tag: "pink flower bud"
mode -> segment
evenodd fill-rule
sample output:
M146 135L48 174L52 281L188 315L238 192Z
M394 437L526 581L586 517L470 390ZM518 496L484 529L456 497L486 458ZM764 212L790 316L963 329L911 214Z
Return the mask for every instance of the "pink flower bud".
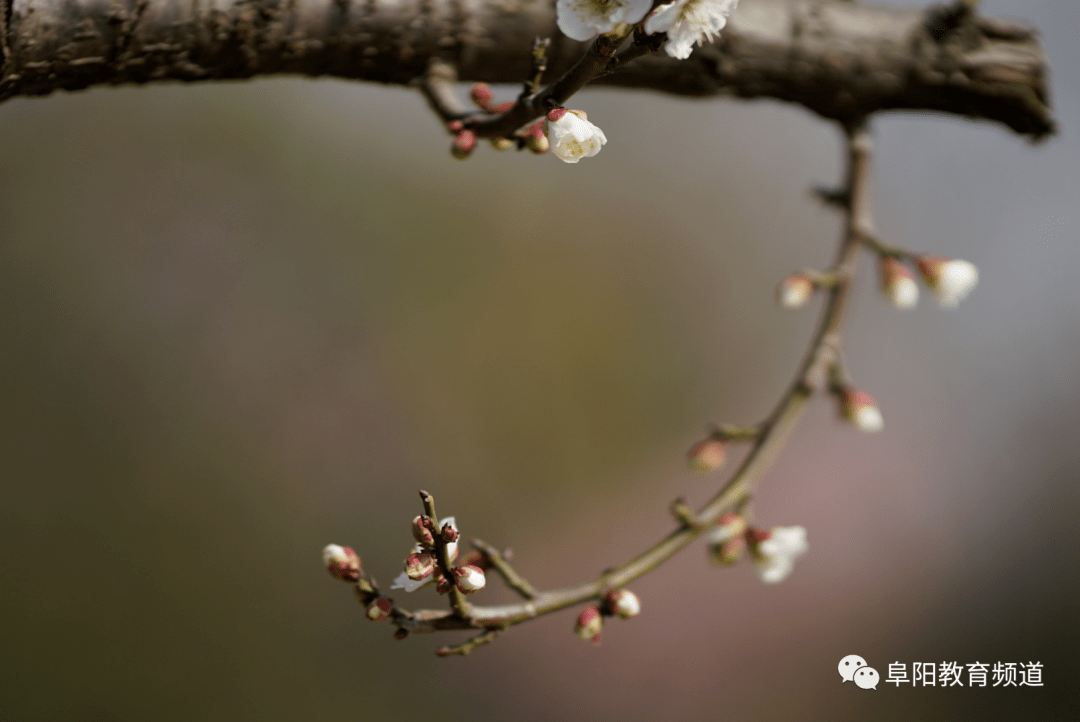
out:
M469 565L470 566L459 567L453 568L452 573L456 579L456 585L459 590L466 594L474 593L484 588L486 581L485 572L478 567Z
M777 287L777 302L783 309L793 310L804 306L811 298L815 290L815 286L812 280L804 274L797 273L784 278Z
M458 159L466 159L471 155L476 143L476 136L474 132L466 129L461 131L456 135L452 144L452 155Z
M449 522L445 522L442 527L441 534L443 541L450 543L458 541L460 535L457 529L452 526Z
M866 433L874 433L883 430L883 417L874 399L870 394L852 387L845 387L840 391L841 411L842 416L855 426L859 430Z
M393 608L392 600L384 597L378 597L371 602L367 607L366 616L372 621L382 621L389 617Z
M882 289L894 307L901 309L909 309L916 306L919 294L918 286L910 272L898 259L891 257L883 257L880 264Z
M360 559L353 549L335 544L329 544L323 550L322 554L324 563L331 575L340 580L354 582L359 579L361 570Z
M619 616L620 618L627 619L638 615L641 610L639 598L631 591L624 589L610 590L605 597L606 608L612 614Z
M433 547L434 541L433 536L429 528L431 521L430 517L424 516L418 516L413 519L411 530L413 536L417 543L424 547L429 548Z
M555 108L549 111L547 115L547 119L551 122L556 122L562 119L566 114L568 112L566 108L561 107L559 108Z
M978 283L978 269L969 261L932 256L918 256L915 261L924 280L937 296L942 306L954 307L970 293Z
M493 106L488 109L490 113L501 114L508 112L516 105L513 101L508 101L506 102L500 103Z
M471 100L479 107L486 110L490 105L493 99L493 94L489 86L486 83L478 82L472 86L470 93Z
M464 123L460 120L454 120L447 123L447 128L451 133L456 134L461 132L464 128Z
M600 640L603 623L601 612L598 606L591 606L586 608L579 614L575 628L575 634L584 641L590 641L594 644L598 644Z
M449 593L451 586L450 582L446 578L446 577L440 574L436 579L436 590L438 594L443 595Z
M696 471L707 472L716 469L724 462L726 454L726 445L724 441L715 437L710 437L692 446L687 454L689 468Z
M414 581L418 581L427 577L434 572L436 565L435 559L431 553L427 552L411 553L405 561L405 572L407 577Z
M544 122L538 122L528 128L525 134L527 146L532 153L537 155L547 153L550 149L550 143L544 131Z

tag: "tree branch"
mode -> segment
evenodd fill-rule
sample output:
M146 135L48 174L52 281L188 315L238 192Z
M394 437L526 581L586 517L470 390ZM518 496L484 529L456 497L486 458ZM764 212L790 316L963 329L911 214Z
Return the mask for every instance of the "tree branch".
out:
M96 0L2 0L0 100L108 84L237 79L276 74L334 77L406 85L422 76L434 58L450 64L461 80L520 84L529 78L534 38L550 37L553 41L547 55L549 77L560 77L584 56L587 45L568 40L554 25L554 2L515 0L237 0L208 4L163 0L127 0L125 7ZM772 98L797 104L852 128L874 112L929 110L995 122L1037 140L1055 129L1048 105L1046 59L1033 30L1021 24L979 17L972 12L888 8L836 0L743 0L720 39L681 62L660 54L639 58L596 80L601 84L704 97Z

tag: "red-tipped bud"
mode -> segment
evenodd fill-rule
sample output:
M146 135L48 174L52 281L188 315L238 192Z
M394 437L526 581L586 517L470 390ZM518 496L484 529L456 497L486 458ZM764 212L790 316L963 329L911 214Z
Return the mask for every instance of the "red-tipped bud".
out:
M450 582L446 578L446 577L440 574L436 579L436 590L438 594L443 595L449 593L451 586Z
M371 602L367 607L366 616L372 621L382 621L389 617L393 608L392 600L384 597L378 597Z
M324 564L332 576L343 581L355 582L359 579L361 571L361 564L360 559L353 549L335 544L330 544L323 548L322 554Z
M493 94L489 86L486 83L478 82L472 86L470 93L471 100L480 108L487 110L491 104L493 99Z
M538 122L527 129L525 136L527 146L532 153L538 155L546 153L550 150L550 143L544 131L544 122Z
M805 274L797 273L784 278L777 287L777 302L783 308L789 310L797 309L805 305L811 298L815 290L815 283Z
M548 121L552 122L556 122L560 120L565 116L568 111L566 108L561 107L559 108L555 108L549 111L547 115Z
M467 566L457 567L452 570L457 588L462 592L466 594L471 594L483 589L486 583L486 577L484 571L475 566L469 565Z
M421 515L414 518L411 528L412 534L417 543L426 548L431 548L434 543L434 539L430 529L431 521L430 517Z
M691 447L687 454L688 466L691 470L705 472L711 471L723 464L726 456L726 445L724 441L715 437L709 437Z
M411 553L405 561L405 572L407 577L414 581L419 581L431 575L435 571L436 563L434 557L431 553L427 552Z
M918 256L915 261L924 280L937 296L942 306L954 307L970 293L978 283L979 276L977 267L968 261L934 256Z
M449 522L443 524L441 534L443 541L450 543L458 540L460 535L457 529L452 526Z
M447 123L447 128L451 133L456 134L461 132L464 128L464 123L459 120L454 120Z
M742 536L747 530L748 524L745 518L740 515L733 512L725 512L717 521L714 528L707 532L706 539L713 544L720 544L732 539Z
M476 136L474 132L470 130L463 130L456 135L452 144L452 155L458 159L465 159L470 156L475 147L476 141Z
M918 299L918 286L910 271L897 259L893 257L883 257L880 264L882 290L888 298L891 304L898 309L910 309L916 306Z
M640 601L636 594L626 589L618 589L609 591L605 598L605 605L608 612L623 619L627 619L638 615L641 612Z
M862 432L871 433L880 432L883 428L883 417L874 399L870 394L852 387L846 387L840 390L840 414Z
M591 606L586 608L579 614L575 628L575 634L584 641L590 641L594 644L598 644L600 640L603 623L601 611L598 606Z
M515 103L511 101L501 103L497 104L489 108L489 112L497 114L502 114L507 112L511 110L515 105Z

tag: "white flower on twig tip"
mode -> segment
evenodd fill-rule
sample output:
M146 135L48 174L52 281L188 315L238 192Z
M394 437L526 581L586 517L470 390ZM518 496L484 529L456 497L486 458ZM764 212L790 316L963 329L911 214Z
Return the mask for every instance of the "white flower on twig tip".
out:
M977 285L979 276L977 267L968 261L930 256L921 256L916 259L917 265L925 281L936 294L942 307L955 308Z
M391 585L391 589L402 589L408 593L415 591L425 586L433 581L437 575L435 574L430 574L423 578L418 580L410 579L407 573L403 572L396 577ZM457 542L452 542L447 544L448 555L452 562L458 554L458 546ZM447 517L441 521L442 527L447 525L456 530L457 529L454 517ZM413 547L411 554L417 554L423 552L424 548L418 544Z
M582 41L588 40L599 34L612 31L620 23L635 24L645 17L652 4L651 0L558 0L556 7L558 28L571 39Z
M789 576L793 569L795 559L808 551L808 546L805 527L800 526L776 527L766 531L753 530L752 534L755 541L751 545L755 565L760 579L766 583L777 583Z
M576 163L583 157L591 157L599 153L601 146L607 142L607 138L601 129L587 120L586 114L582 111L557 108L548 113L547 131L553 153L560 159L569 163Z
M666 32L668 39L665 45L665 50L669 56L679 59L689 58L695 43L702 44L706 41L712 41L726 25L727 19L735 9L738 0L677 0L674 2L659 6L646 22L644 28L648 34Z

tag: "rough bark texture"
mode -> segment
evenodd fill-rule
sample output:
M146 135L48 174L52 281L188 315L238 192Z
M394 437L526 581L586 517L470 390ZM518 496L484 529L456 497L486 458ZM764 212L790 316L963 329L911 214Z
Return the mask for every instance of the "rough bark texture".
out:
M580 58L585 46L564 37L554 24L554 0L109 0L0 0L3 61L0 100L107 84L234 79L273 74L325 76L399 84L412 82L435 56L456 65L460 79L518 83L526 77L533 37L552 37L548 82ZM696 96L768 97L800 104L825 117L852 124L870 113L892 110L931 110L998 122L1035 139L1053 131L1047 98L1045 57L1032 30L1020 24L942 10L894 9L837 0L744 0L717 44L698 49L688 61L675 61L661 54L636 60L598 82Z

